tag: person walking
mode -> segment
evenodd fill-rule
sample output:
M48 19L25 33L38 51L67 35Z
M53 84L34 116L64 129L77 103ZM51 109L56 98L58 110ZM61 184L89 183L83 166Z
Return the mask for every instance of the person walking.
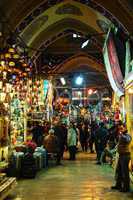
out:
M59 120L57 123L53 124L54 133L58 140L59 146L59 153L58 162L60 165L62 158L63 160L63 155L65 147L65 137L66 137L64 133L64 129L65 130L61 125L61 123Z
M76 158L76 150L77 136L74 126L72 123L70 123L68 131L67 141L69 153L70 158L69 156L69 160L75 160Z
M116 176L116 182L115 186L110 187L113 189L121 190L119 191L123 192L129 192L130 190L130 186L129 169L130 153L130 149L129 147L132 139L130 135L128 133L126 127L121 128L123 129L119 136L117 148L117 151L119 155L118 161L115 174Z
M83 125L82 123L79 129L80 135L79 137L80 141L80 142L82 149L83 152L87 151L85 152L87 152L88 147L88 143L89 139L88 141L89 138L88 125L83 123Z

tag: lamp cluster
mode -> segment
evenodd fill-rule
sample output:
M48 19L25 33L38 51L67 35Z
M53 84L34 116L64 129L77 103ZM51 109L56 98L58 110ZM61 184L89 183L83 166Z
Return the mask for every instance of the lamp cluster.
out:
M11 47L6 47L8 48L1 49L0 56L0 70L2 75L3 73L3 79L7 78L6 77L6 75L15 75L19 77L26 77L30 74L32 70L32 66L31 61L29 57L24 55L24 53L22 53L18 52L17 48Z

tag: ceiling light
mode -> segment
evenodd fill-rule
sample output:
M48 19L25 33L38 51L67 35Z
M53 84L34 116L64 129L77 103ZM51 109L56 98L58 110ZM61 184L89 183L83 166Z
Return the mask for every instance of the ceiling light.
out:
M63 76L62 78L61 76L60 80L62 84L62 85L66 85L66 82Z
M73 36L73 38L80 38L82 36L79 35L74 33Z
M73 34L73 38L77 38L77 34Z
M88 45L89 41L89 39L84 42L83 43L81 47L82 48L83 48Z
M83 77L79 76L75 79L77 80L74 82L78 85L81 85L83 82Z
M89 88L88 93L90 96L93 92L93 90L91 89L90 90Z

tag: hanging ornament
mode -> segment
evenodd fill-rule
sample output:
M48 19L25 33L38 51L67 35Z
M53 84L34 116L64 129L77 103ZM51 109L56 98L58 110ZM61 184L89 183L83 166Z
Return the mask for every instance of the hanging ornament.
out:
M7 72L5 71L3 71L3 79L6 79L7 75Z

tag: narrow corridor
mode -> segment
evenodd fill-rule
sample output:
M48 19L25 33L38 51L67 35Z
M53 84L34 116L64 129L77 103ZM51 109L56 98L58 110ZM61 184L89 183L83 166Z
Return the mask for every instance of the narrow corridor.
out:
M28 180L23 180L19 181L15 192L13 196L8 198L8 200L129 200L133 199L133 192L124 194L116 191L112 191L110 188L113 183L113 172L111 168L107 165L102 166L98 166L95 164L94 155L79 153L76 161L69 161L65 160L62 165L64 166L52 167L47 170L42 171L37 175L36 179Z

